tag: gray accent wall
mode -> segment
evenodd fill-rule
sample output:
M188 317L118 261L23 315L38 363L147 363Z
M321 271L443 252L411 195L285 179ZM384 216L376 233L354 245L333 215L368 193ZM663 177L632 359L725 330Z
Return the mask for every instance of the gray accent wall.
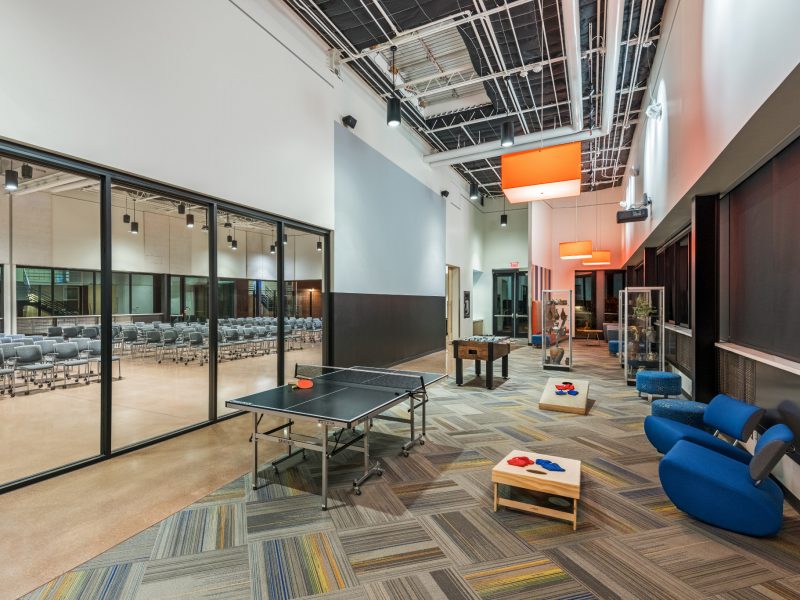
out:
M334 141L335 201L335 218L333 268L333 292L437 296L445 296L445 204L439 193L432 190L400 168L339 123L335 123ZM401 134L387 127L387 136Z
M332 326L329 333L331 346L330 363L340 366L364 365L387 366L445 348L445 204L439 193L430 189L364 142L351 131L336 123L335 128L335 227L333 239L333 280L331 296ZM387 136L400 134L387 129Z

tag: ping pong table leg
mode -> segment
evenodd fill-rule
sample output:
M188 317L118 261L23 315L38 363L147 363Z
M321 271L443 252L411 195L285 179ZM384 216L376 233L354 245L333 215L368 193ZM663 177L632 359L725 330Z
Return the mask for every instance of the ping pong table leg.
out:
M328 488L328 424L323 424L322 451L322 471L321 475L322 479L322 488L321 492L322 496L322 510L327 510Z
M254 412L253 415L253 436L252 440L253 444L253 461L252 484L252 489L254 490L258 488L258 441L257 432L259 419L258 418L258 414Z

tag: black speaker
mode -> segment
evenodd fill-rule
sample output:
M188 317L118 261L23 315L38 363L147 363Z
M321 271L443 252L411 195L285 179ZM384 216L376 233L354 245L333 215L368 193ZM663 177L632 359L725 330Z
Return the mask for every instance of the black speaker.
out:
M449 191L447 190L442 190L440 193L443 198L447 198L449 195Z
M358 120L351 115L347 115L342 118L342 122L344 126L351 129L355 129Z

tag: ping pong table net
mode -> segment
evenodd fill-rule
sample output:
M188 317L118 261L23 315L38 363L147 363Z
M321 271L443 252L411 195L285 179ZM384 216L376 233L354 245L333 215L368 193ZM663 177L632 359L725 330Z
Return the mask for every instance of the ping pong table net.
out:
M307 365L295 364L295 379L304 379L320 380L347 385L360 385L387 389L405 392L425 391L425 384L423 376L406 372L386 370L375 368L345 368L315 365Z

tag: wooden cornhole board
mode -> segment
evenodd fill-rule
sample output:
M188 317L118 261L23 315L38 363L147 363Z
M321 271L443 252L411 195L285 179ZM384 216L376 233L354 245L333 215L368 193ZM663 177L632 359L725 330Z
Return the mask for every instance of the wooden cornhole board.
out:
M585 415L587 413L588 403L589 381L574 379L567 377L550 378L545 386L539 401L539 409L563 412ZM576 397L568 394L560 395L556 395L556 385L559 385L566 381L570 381L579 393Z

